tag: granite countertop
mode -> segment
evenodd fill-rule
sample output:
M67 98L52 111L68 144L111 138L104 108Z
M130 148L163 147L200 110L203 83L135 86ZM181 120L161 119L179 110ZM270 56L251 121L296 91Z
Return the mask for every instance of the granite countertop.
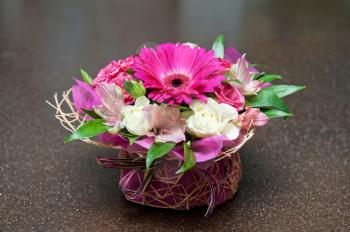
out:
M350 141L350 2L345 0L323 1L266 0L208 1L112 1L86 1L82 0L68 1L41 0L35 1L0 1L0 118L0 145L0 231L255 231L350 231L350 171L349 167ZM112 156L115 151L99 148L78 142L63 145L63 138L68 134L53 117L54 112L43 100L52 98L53 93L68 89L82 66L93 75L111 60L125 57L141 46L143 42L156 43L171 41L194 41L208 48L217 34L225 34L226 44L231 44L248 54L248 58L254 63L268 65L260 69L285 76L284 83L306 85L308 89L287 99L290 109L296 116L287 120L274 120L266 127L259 129L255 136L241 151L243 175L237 195L231 200L216 208L210 217L204 217L205 207L188 211L161 210L137 205L126 201L117 187L118 171L102 168L95 163L95 156Z

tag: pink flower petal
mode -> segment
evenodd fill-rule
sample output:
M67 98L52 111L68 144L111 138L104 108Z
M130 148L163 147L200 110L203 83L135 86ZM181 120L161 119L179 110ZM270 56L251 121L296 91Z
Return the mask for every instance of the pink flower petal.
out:
M99 83L96 87L96 93L100 98L102 103L100 105L96 106L95 107L95 111L105 120L108 125L113 126L118 126L121 120L121 111L124 106L124 98L122 90L114 84L103 83Z
M155 136L157 142L173 142L178 143L185 140L185 121L181 117L179 108L168 106L150 105L145 108L145 117L149 124L152 125L154 132L150 133L149 132L149 136Z
M246 110L242 115L241 113L240 117L242 121L242 128L244 129L248 129L250 125L251 126L256 127L263 126L267 124L269 119L265 114L260 111L260 109L249 107L248 106Z
M192 143L191 147L194 152L196 159L197 162L202 162L213 159L213 158L217 157L222 150L224 140L227 140L227 137L223 135L217 135L219 136L214 136L201 139Z
M206 92L213 92L215 88L226 78L222 75L227 68L224 66L222 61L214 57L213 50L206 52L204 48L192 48L189 46L181 44L173 44L169 43L159 45L155 49L151 48L143 48L135 61L133 68L135 71L135 75L138 79L142 80L145 87L153 91L148 95L152 100L166 103L179 105L184 102L188 104L196 97L193 91L197 91L197 94L202 94Z
M79 80L76 80L76 84L72 87L72 96L74 105L78 112L82 112L81 108L82 109L92 110L94 105L95 106L101 104L101 102L99 98L96 94L94 90L91 86L84 82Z

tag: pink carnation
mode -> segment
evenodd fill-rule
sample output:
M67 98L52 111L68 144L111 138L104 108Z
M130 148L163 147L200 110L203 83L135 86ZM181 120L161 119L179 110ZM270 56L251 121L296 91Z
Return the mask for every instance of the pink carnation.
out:
M100 83L113 83L117 85L121 88L123 89L124 93L124 99L125 103L129 104L133 102L134 100L130 94L124 90L123 81L125 80L129 80L134 79L132 75L131 75L126 72L127 70L131 70L131 66L133 65L134 61L134 56L131 56L125 59L116 61L114 60L105 67L101 69L97 76L93 81L93 85L95 86Z
M242 111L245 103L245 99L244 97L237 88L228 84L223 84L225 85L220 86L216 89L215 94L217 97L217 101L220 103L225 103L232 106L238 110L236 111Z

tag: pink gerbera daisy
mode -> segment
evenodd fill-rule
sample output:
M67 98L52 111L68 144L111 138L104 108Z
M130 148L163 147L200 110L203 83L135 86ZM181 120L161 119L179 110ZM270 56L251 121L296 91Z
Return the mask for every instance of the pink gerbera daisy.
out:
M226 69L222 62L218 59L214 57L213 51L206 52L204 48L195 47L193 48L187 45L181 44L168 44L157 45L156 49L146 47L142 49L133 66L136 77L143 81L144 86L151 91L148 97L156 101L171 104L191 103L193 98L197 98L206 101L207 99L204 93L213 92L215 88L221 84L221 81L225 79L223 75Z

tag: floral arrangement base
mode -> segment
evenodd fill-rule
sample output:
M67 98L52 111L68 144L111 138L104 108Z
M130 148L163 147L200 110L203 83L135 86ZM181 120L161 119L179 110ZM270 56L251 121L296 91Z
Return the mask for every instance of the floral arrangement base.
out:
M153 169L151 173L138 169L123 169L121 172L121 177L119 182L120 188L127 200L144 205L161 208L166 208L180 210L188 210L194 207L206 205L208 206L207 214L210 214L214 207L233 197L237 190L242 173L242 168L239 153L237 152L229 156L227 156L215 162L205 162L198 165L192 169L182 174L175 174L179 168L181 163L177 160L167 160ZM121 157L129 156L126 152L121 152Z

